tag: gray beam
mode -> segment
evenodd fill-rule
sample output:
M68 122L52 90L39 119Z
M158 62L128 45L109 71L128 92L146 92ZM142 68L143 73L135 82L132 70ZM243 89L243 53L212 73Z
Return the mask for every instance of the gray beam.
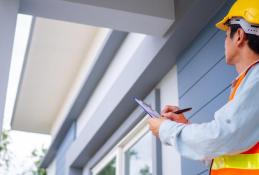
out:
M0 61L0 132L1 134L2 126L2 122L4 115L5 102L6 98L8 82L9 77L10 65L11 61L13 44L15 33L16 23L19 5L19 0L0 0L0 20L1 24L0 31L0 54L1 52Z
M122 0L124 1L118 0L104 0L106 1L98 0L63 0L69 2L76 3L75 2L87 5L89 5L106 8L114 9L133 13L142 14L149 16L155 16L163 18L172 19L174 14L173 3L175 2L172 0L158 0L160 1L154 0Z
M183 17L178 21L176 23L171 34L164 38L159 38L148 36L146 37L128 64L102 102L81 133L72 145L70 149L74 150L73 154L71 154L70 161L72 167L82 167L90 158L90 154L101 145L103 140L109 136L108 134L117 128L112 124L115 122L120 123L126 119L128 115L137 106L132 100L133 95L141 98L145 97L156 85L171 68L175 64L175 60L211 19L222 6L225 0L217 1L197 0L190 6ZM98 134L98 142L92 150L89 147ZM98 117L101 112L102 117ZM113 129L109 126L114 126Z
M78 118L86 105L95 88L101 79L108 67L118 50L127 35L125 32L113 31L107 38L100 53L97 56L97 60L94 65L92 69L86 79L84 85L80 91L74 103L64 121L61 126L58 130L57 134L52 138L54 138L52 143L47 154L41 164L41 166L46 168L51 162L55 156L58 149L60 145L65 137L67 132L71 126L73 122Z
M78 23L96 26L109 28L121 31L143 33L158 36L163 36L173 23L174 21L174 6L173 1L164 0L160 1L151 0L142 0L138 1L126 0L122 1L118 0L92 1L81 1L81 4L76 1L72 0L68 1L60 0L21 0L20 11L22 13L28 14L41 17L53 19Z

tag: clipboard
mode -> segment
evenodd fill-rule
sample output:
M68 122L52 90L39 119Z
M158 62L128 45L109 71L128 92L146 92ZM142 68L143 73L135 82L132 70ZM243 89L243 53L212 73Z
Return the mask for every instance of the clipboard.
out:
M156 117L158 118L162 115L155 110L151 108L151 106L147 104L141 100L140 100L135 97L134 98L134 99L147 114L151 117ZM191 108L184 108L186 109L181 109L177 111L173 112L176 114L181 114L189 111L193 109Z
M159 113L155 110L151 108L151 106L147 104L141 100L140 100L135 97L134 98L134 99L139 105L150 117L155 118L155 117L158 118L161 116L160 113Z

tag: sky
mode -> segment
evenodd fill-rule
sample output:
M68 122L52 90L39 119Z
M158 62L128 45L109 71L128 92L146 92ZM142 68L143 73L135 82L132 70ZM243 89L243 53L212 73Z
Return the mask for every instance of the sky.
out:
M3 130L9 130L11 129L10 124L11 120L16 96L22 68L23 64L31 27L32 20L32 16L19 14L17 18L17 22L13 49L11 65L9 76L9 80L8 85L6 103L5 108ZM11 142L9 148L13 155L13 159L11 160L12 168L7 172L5 172L5 175L17 175L29 168L33 165L33 161L31 157L31 153L34 149L47 148L50 144L51 139L49 135L45 135L25 132L11 130L10 134ZM0 172L2 172L1 167Z

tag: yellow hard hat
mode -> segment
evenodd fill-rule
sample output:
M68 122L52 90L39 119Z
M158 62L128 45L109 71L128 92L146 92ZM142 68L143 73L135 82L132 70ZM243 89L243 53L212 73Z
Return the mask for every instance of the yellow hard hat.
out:
M259 0L237 0L231 8L228 14L224 18L224 19L217 23L216 26L218 28L222 30L226 31L228 27L227 28L226 22L233 18L242 18L246 20L249 23L253 25L259 25Z

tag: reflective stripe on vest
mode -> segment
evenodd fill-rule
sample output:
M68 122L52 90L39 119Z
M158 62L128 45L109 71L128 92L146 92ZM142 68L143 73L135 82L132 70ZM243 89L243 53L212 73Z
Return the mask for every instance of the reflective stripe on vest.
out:
M259 142L247 151L240 154L234 155L228 155L220 156L214 159L213 162L211 169L211 175L259 175ZM233 100L237 90L247 74L250 69L254 66L259 63L259 60L247 68L238 78L236 81L229 98L229 101Z
M214 161L212 169L214 170L218 169L227 168L232 168L249 169L258 169L259 171L259 153L255 154L241 154L230 156L221 156L217 158L217 161ZM243 161L240 161L241 160Z

